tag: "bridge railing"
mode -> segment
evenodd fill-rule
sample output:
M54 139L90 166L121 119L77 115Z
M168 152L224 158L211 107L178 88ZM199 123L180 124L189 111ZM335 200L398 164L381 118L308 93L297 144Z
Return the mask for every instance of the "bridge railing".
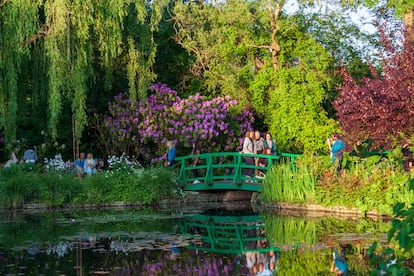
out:
M256 170L262 174L265 175L270 168L281 159L289 159L293 167L296 159L300 154L281 153L276 156L261 154L242 154L238 152L215 152L213 153L206 153L194 155L177 157L176 159L180 168L178 179L178 184L182 186L192 185L196 183L201 183L205 185L220 184L227 184L227 186L223 186L223 190L229 188L228 184L233 184L237 185L249 183L254 184L261 184L262 180L262 177L248 177L245 173L246 168ZM265 166L260 166L255 164L251 165L245 163L243 157L248 156L264 161ZM195 167L193 164L195 158L199 158L199 162ZM194 171L198 171L198 176L193 173Z
M180 222L179 226L183 235L191 237L192 242L188 248L217 253L226 254L241 254L247 252L260 252L279 251L279 248L268 242L265 233L265 225L263 219L257 215L245 216L213 216L199 214L195 215L190 215ZM255 246L260 243L260 247Z

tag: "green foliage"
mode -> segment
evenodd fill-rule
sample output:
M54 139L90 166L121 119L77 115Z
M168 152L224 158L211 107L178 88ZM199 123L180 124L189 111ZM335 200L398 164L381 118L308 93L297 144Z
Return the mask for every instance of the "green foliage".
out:
M126 165L119 166L113 170L110 170L80 179L76 178L72 173L56 170L51 170L48 172L44 172L43 167L39 165L34 166L30 164L20 164L5 168L0 170L0 206L12 208L17 208L26 203L40 202L51 208L60 207L70 203L81 204L109 204L121 201L132 203L138 202L148 204L165 197L171 197L178 194L175 172L166 168L135 169Z
M267 174L263 188L263 198L268 201L279 202L294 202L315 203L327 206L344 206L350 208L356 208L362 212L375 211L381 214L391 214L393 205L399 202L410 204L414 201L414 194L410 189L412 178L412 172L406 172L402 170L400 149L397 149L388 153L385 157L381 155L373 155L363 158L346 154L343 163L344 170L338 175L328 156L302 156L296 165L296 171L293 172L290 165L283 162L274 166Z
M254 107L277 141L279 148L286 151L326 151L325 139L336 129L334 121L328 118L323 104L327 96L326 87L332 86L332 80L328 69L333 60L322 45L306 34L296 21L278 14L277 22L272 23L267 10L268 6L261 1L253 3L246 1L227 1L222 5L198 5L176 4L175 9L175 20L178 27L176 39L184 48L195 56L193 70L204 82L209 93L230 95L244 105ZM268 50L276 43L282 48L276 52L277 70L273 52ZM256 8L262 5L267 9ZM271 36L275 31L276 37Z
M0 70L5 73L0 75L0 128L4 129L7 143L15 138L18 127L29 126L33 117L27 117L27 110L31 110L42 123L38 127L44 128L47 124L54 139L59 136L57 129L73 130L76 137L80 138L88 121L89 112L95 108L95 102L88 103L87 99L96 83L102 80L104 91L93 91L97 93L113 93L109 90L114 86L123 91L127 89L128 85L118 86L126 79L130 79L131 97L135 97L138 92L140 96L145 95L149 85L156 77L152 69L155 60L156 46L154 36L161 18L162 10L167 1L134 1L118 0L110 1L48 0L44 1L25 0L21 1L5 1L0 6ZM100 76L99 71L105 72ZM127 56L134 56L133 60Z
M0 71L3 72L0 76L0 128L4 128L6 136L6 141L10 141L15 138L17 129L18 93L18 76L23 58L28 51L28 47L22 47L25 41L36 32L37 24L36 16L38 7L40 1L26 0L22 1L12 1L4 4L0 9Z
M393 213L392 226L387 235L388 242L392 242L391 246L384 248L382 255L376 255L375 252L378 251L378 243L374 242L370 248L369 252L368 252L371 258L371 262L377 268L372 271L371 275L378 275L378 273L387 273L391 275L411 275L413 267L414 245L414 204L407 208L405 204L401 203L397 203L393 209ZM394 242L398 245L393 246ZM411 182L414 183L413 179Z
M22 166L13 166L0 170L0 205L5 207L12 208L18 208L24 203L28 201L32 201L37 199L39 192L37 188L37 180L34 173L31 171L24 171L29 169L29 167L22 168Z
M327 113L322 109L322 103L325 96L325 91L323 87L323 82L317 74L313 72L314 68L309 68L310 72L301 68L282 69L272 75L272 87L268 89L269 104L263 110L267 110L265 121L276 140L279 148L283 151L305 152L326 151L325 139L335 130L335 122L327 117ZM310 45L308 47L315 47Z
M176 191L175 178L174 172L164 168L140 169L135 169L124 166L113 170L106 171L102 174L93 175L85 178L82 184L84 192L74 199L75 202L84 203L93 203L97 204L112 203L119 201L129 202L152 203L156 200L166 196L171 196Z
M266 229L266 233L268 240L278 246L287 245L293 246L298 243L313 244L317 243L317 238L316 231L318 222L312 220L294 217L278 217L270 215L265 217L267 222L265 223Z
M289 250L291 251L282 252L280 258L278 275L324 275L329 270L331 263L332 255L330 251L326 250L321 252L317 255L310 251Z
M331 206L339 205L356 208L364 212L374 210L381 214L392 214L392 206L398 202L403 202L409 204L414 201L414 195L410 189L410 174L403 172L401 166L398 156L398 149L389 153L386 158L376 155L364 158L346 155L344 161L348 167L339 175L335 174L332 169L327 169L320 175L316 189L316 201L324 205Z
M300 161L298 162L293 170L290 162L282 162L273 166L267 174L263 184L263 196L265 200L276 202L311 202L315 195L315 191L316 177L312 167L307 163Z
M53 171L48 173L38 176L38 182L40 193L40 201L45 204L49 207L60 207L68 203L82 191L81 183L70 174L62 173Z
M252 60L248 58L249 52L245 39L249 39L249 30L254 23L254 17L249 10L249 4L244 1L236 1L232 0L220 5L214 5L207 3L196 5L178 2L174 7L174 17L177 33L174 38L181 46L194 56L194 60L191 70L192 74L200 80L203 85L202 90L206 90L210 94L215 96L223 94L228 95L244 103L249 99L246 83L251 76Z

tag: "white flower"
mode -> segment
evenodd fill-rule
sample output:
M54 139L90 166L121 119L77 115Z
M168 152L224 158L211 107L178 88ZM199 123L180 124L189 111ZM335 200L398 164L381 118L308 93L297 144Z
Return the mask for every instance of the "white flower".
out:
M44 143L42 143L41 148L45 148L46 146L46 144Z
M62 149L65 149L66 147L65 143L64 145L63 143L61 146Z
M54 144L54 146L58 147L56 146L58 146L58 142L56 141Z

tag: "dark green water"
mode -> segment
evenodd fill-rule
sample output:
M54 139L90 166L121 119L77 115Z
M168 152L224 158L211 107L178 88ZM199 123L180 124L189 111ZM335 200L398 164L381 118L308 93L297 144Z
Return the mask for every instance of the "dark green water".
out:
M0 234L0 275L273 275L331 275L332 253L334 249L345 254L350 275L367 275L372 268L364 254L365 249L375 240L384 240L389 224L385 222L376 222L369 220L340 219L331 217L312 217L296 214L258 213L253 211L249 203L209 207L187 206L185 211L172 208L158 210L148 209L108 210L28 213L1 213Z

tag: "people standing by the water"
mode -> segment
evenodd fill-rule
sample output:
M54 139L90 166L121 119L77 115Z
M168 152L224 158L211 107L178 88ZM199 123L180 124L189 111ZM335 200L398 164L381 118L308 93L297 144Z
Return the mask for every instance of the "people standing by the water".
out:
M263 143L265 148L268 147L270 149L271 153L271 155L275 156L277 153L277 146L270 132L268 132L265 134L265 138Z
M19 161L16 156L14 152L11 152L9 158L9 160L5 163L4 167L7 168L11 167L14 164L18 164Z
M254 144L253 140L254 136L254 132L252 131L247 131L244 138L242 152L240 153L249 154L254 154ZM251 156L243 156L243 158L246 164L252 166L255 164L254 158ZM254 169L252 168L245 168L243 173L247 176L252 177L254 174Z
M96 161L93 157L93 154L88 152L86 160L84 162L84 171L86 175L91 175L96 173L97 172L96 165Z
M345 149L345 143L343 142L339 133L334 133L332 138L328 138L327 141L329 149L331 154L331 158L332 164L335 164L337 172L339 173L342 169L343 154Z
M166 159L165 166L171 166L175 164L176 152L175 145L174 141L170 141L172 140L168 141L167 142L167 147L168 149L166 155Z
M74 173L76 173L79 178L83 176L84 172L85 164L85 154L86 153L82 152L79 154L79 158L75 160L73 169Z
M33 145L30 145L26 151L25 150L23 159L25 163L36 163L38 158L37 154Z

